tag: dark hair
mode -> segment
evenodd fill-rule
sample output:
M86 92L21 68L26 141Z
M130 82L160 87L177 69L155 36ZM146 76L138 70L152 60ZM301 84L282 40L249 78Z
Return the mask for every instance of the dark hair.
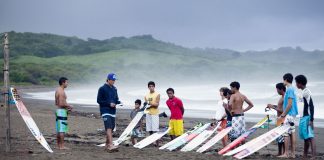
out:
M142 100L138 99L136 101L135 99L135 104L137 104L141 105L141 101Z
M221 92L224 92L225 89L229 89L226 87L222 87L218 90Z
M59 85L63 85L61 84L65 83L65 81L69 80L65 77L61 77L58 82L59 82Z
M305 86L306 86L307 82L307 78L303 75L299 75L295 77L296 84L297 83L301 84Z
M149 81L148 84L148 88L151 84L152 85L155 87L155 83L153 81Z
M166 92L167 94L170 90L174 95L174 89L173 88L169 88L166 90Z
M283 76L283 80L285 80L290 83L294 82L293 81L293 75L291 73L287 73Z
M284 84L282 83L277 83L276 86L277 89L282 90L286 92L286 88Z
M225 87L223 87L223 96L231 95L232 93L230 89Z
M240 87L240 83L236 81L235 81L231 83L230 86L237 89L238 91Z

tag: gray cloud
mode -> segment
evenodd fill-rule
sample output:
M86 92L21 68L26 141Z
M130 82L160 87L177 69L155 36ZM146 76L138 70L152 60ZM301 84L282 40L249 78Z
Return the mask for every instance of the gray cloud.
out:
M168 0L115 0L111 1L103 0L93 0L89 1L71 0L67 1L63 0L49 1L51 0L32 0L28 1L8 0L0 5L0 32L15 30L19 32L41 32L88 38L106 39L115 36L130 36L142 34L152 34L155 38L189 47L202 47L227 48L241 50L257 49L258 50L281 47L282 46L300 46L308 50L319 49L324 49L324 9L323 11L324 1L318 0L309 1L305 0L273 0L269 1L251 0L242 1L228 0L218 0L196 1L180 0L176 1Z

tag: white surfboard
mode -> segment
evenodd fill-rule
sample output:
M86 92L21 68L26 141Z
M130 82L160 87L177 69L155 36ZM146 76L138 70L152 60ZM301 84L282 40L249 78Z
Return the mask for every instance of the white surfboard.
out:
M135 148L137 148L141 149L147 146L156 141L169 132L171 128L169 128L164 131L160 131L153 134L139 142L134 145Z
M201 147L197 150L197 152L202 153L206 151L208 149L214 145L225 136L231 131L232 127L228 127L222 130L207 142Z
M126 140L127 136L131 134L132 130L135 128L138 123L142 118L144 114L143 110L142 112L138 112L131 122L130 123L123 132L117 140L113 141L114 146L115 145L118 145L124 141Z
M10 93L17 108L24 121L31 132L36 139L48 152L53 153L53 151L50 147L46 140L40 131L35 122L31 116L27 109L21 100L19 95L16 89L14 88L10 88Z
M162 150L165 149L170 146L174 144L178 141L182 139L190 134L196 130L203 125L200 123L198 125L194 126L194 128L186 132L180 136L165 144L158 149Z
M253 144L260 139L269 135L273 132L276 132L276 130L280 129L281 126L279 126L265 133L260 136L257 137L251 140L243 145L240 146L224 154L223 156L231 156L245 149L251 145Z
M235 158L240 159L244 158L252 154L270 143L289 130L290 126L286 125L282 125L284 126L280 126L280 128L271 133L255 142L251 145L245 149L241 151L234 156Z
M127 141L127 138L131 133L134 128L135 128L138 123L142 118L145 113L144 112L146 107L145 105L142 109L143 110L144 108L144 111L141 111L137 113L135 117L134 117L126 128L117 140L113 141L114 146L115 145L118 145L125 141L126 139ZM103 147L107 144L103 143L96 146L100 147Z
M211 123L206 123L206 124L196 130L190 134L183 138L178 141L172 145L167 148L170 151L172 151L185 144L190 141L197 136L211 125Z
M191 151L197 147L205 141L215 132L216 132L216 131L219 126L221 122L219 122L218 121L217 126L213 126L213 128L208 128L210 129L205 130L201 133L195 138L192 140L179 151L186 152Z
M249 129L243 134L236 139L232 142L219 151L218 154L222 155L223 154L227 152L240 144L256 131L256 130L269 120L269 116L268 115L252 127Z

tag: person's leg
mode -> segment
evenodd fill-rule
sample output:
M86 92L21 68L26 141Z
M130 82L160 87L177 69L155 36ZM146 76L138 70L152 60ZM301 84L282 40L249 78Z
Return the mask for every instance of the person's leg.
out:
M278 155L279 157L282 153L281 150L281 146L279 142L278 145Z
M146 114L146 131L149 132L150 136L152 133L152 118L150 114Z
M295 156L296 144L296 134L294 131L291 135L291 157L293 158L297 157Z
M307 158L308 150L309 146L309 142L308 139L305 139L304 142L304 147L303 158Z
M113 145L112 142L112 130L113 129L109 128L107 130L107 138L108 146L112 146Z
M171 128L171 131L170 129L169 133L171 140L175 139L175 132L174 128L173 121L171 118L169 121L169 128Z
M283 154L277 157L282 158L288 158L289 156L289 151L288 153L289 147L288 149L289 145L289 134L288 136L286 135L285 134L284 141L284 145L283 145L285 149L284 150Z
M57 134L57 148L60 149L61 145L60 137L60 133L58 131Z
M316 147L314 138L310 138L312 139L309 139L309 143L311 150L311 155L313 159L316 155Z
M135 145L137 143L137 139L133 137L131 139L133 145Z
M151 115L152 119L152 129L153 133L155 133L159 131L159 115ZM156 146L159 147L159 140L156 141Z
M67 149L64 145L64 133L62 132L59 133L60 141L60 147L58 148L63 149Z

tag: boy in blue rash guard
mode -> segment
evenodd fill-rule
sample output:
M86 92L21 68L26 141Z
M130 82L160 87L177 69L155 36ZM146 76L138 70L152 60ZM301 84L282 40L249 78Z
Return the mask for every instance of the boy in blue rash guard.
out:
M303 115L300 120L299 127L299 132L300 138L304 140L304 149L303 158L307 158L309 147L311 147L311 156L314 157L316 153L315 145L314 130L313 122L314 118L314 108L313 101L311 96L311 92L306 86L307 82L307 78L303 75L299 75L295 77L295 80L297 88L302 90L303 99L304 105L303 111Z
M103 86L99 88L97 98L97 103L99 104L100 108L100 113L104 122L104 124L106 132L106 151L110 152L117 151L118 151L118 147L113 145L112 136L112 132L115 127L116 107L117 104L120 104L119 98L117 93L117 89L114 85L116 79L116 75L113 73L109 73L111 74L108 74L106 82Z
M284 121L284 125L289 125L290 127L287 133L284 134L285 139L284 141L285 149L284 153L280 156L277 157L283 158L287 158L292 157L290 158L295 158L296 142L295 126L296 122L296 115L298 115L297 100L296 92L294 87L292 86L293 76L291 73L288 73L283 76L283 82L286 87L286 92L284 96L283 108L283 112L278 119L278 121ZM288 143L290 140L291 148L291 155L288 154L288 148L289 150Z

